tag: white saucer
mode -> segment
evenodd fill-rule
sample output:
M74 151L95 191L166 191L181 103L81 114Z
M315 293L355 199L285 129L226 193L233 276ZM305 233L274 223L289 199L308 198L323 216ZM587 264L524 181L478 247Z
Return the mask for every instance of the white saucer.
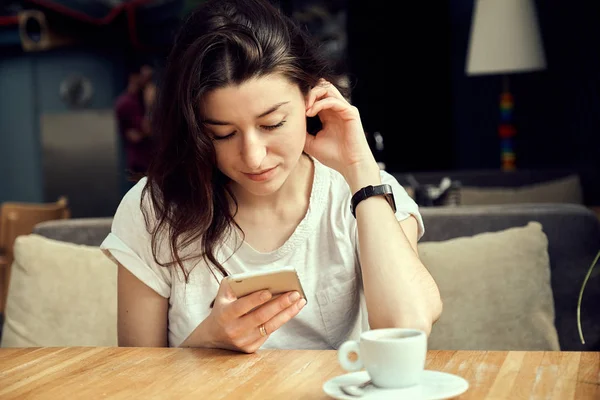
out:
M367 381L369 377L366 371L353 372L330 379L323 385L323 389L326 394L336 399L351 400L359 400L403 399L418 400L439 400L448 399L459 395L465 392L469 387L469 383L463 378L459 376L439 371L425 370L422 377L422 383L415 387L399 389L382 389L371 385L364 389L364 395L360 397L351 396L344 393L340 388L341 385L357 385Z

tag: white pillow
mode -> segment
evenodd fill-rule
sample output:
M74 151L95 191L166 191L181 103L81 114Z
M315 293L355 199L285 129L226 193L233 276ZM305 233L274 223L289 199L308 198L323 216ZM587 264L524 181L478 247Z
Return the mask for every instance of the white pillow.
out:
M439 287L444 305L442 316L433 327L429 342L429 349L470 350L559 350L558 336L554 323L554 305L550 279L550 269L547 238L539 222L531 222L526 226L437 242L424 242L419 244L419 253L423 263L429 270Z
M18 237L15 242L13 263L5 313L5 319L1 347L65 346L117 346L117 266L105 256L98 247L79 245L53 240L34 234Z

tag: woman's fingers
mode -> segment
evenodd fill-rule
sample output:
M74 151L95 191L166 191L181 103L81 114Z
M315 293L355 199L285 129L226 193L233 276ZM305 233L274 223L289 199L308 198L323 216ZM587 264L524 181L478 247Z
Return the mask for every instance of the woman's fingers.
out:
M311 107L307 109L306 114L308 116L314 116L325 110L331 110L335 112L339 113L345 118L354 118L358 117L358 110L353 106L346 102L333 97L326 97L315 102Z
M272 297L271 293L267 290L261 290L240 298L227 305L224 311L225 318L234 320L244 316L254 309L268 302Z
M319 86L327 89L328 94L332 95L331 96L347 102L347 99L344 97L336 86L330 82L323 79L321 79L320 82Z
M298 314L306 302L300 298L299 292L290 292L275 297L267 290L258 291L237 299L231 298L232 294L227 282L223 282L219 289L215 303L218 307L217 323L220 328L223 345L229 348L235 348L245 352L253 352L260 347L268 337L272 333Z
M302 298L298 300L292 304L287 308L283 310L277 314L268 321L263 324L267 335L269 335L280 328L286 323L297 315L303 308L306 304L306 300Z
M257 309L241 318L237 327L238 332L241 336L242 332L248 332L243 343L239 343L243 345L254 342L262 337L266 337L278 329L287 322L297 315L306 303L304 299L300 298L298 292L291 292L280 296L261 306ZM260 326L264 325L264 331L261 332Z
M285 293L277 297L250 313L239 319L241 330L247 330L256 327L268 321L281 312L287 309L294 304L297 303L301 296L298 292L295 291L291 292Z
M347 100L343 96L335 86L329 82L324 80L320 80L318 85L311 89L308 98L307 105L307 109L311 107L314 103L316 101L323 98L330 97L336 98L348 104Z
M325 97L327 94L327 89L323 87L319 86L317 86L312 89L311 90L308 96L307 105L307 109L311 108L313 104L314 104L316 100Z

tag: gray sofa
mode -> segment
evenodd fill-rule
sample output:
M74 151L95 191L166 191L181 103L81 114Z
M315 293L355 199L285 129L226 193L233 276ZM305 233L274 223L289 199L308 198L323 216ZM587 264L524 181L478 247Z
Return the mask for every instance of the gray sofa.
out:
M470 236L478 233L499 231L511 227L524 225L529 221L537 221L541 223L548 238L548 252L550 257L551 279L555 311L555 323L559 338L561 349L571 351L600 350L600 317L596 308L600 301L600 265L596 268L586 288L583 299L581 320L586 341L585 345L581 344L577 330L576 313L579 291L589 266L600 249L600 223L597 216L585 206L566 204L521 204L515 205L447 207L427 207L421 209L427 231L421 241L440 241L462 236Z
M597 184L599 177L597 171L588 169L520 169L513 171L503 171L499 169L490 169L486 170L459 170L412 172L392 172L393 176L406 188L411 187L415 179L419 185L431 185L438 186L443 178L447 177L465 187L483 189L516 189L548 184L557 183L566 178L576 176L579 180L577 189L571 185L557 185L563 190L572 190L576 189L581 193L565 195L566 199L581 196L580 202L588 206L600 204L600 189ZM546 198L542 202L565 202Z
M600 268L596 270L587 286L582 306L582 322L586 340L586 345L580 344L576 321L576 310L579 291L587 270L600 246L600 224L595 214L583 206L566 204L523 204L519 205L442 207L421 207L427 232L420 242L437 241L473 235L484 232L493 232L516 226L524 226L530 221L537 221L541 223L548 240L551 269L551 284L554 298L555 322L561 349L578 351L589 350L600 351L600 318L595 310L595 306L600 303L600 283L598 279ZM34 233L57 240L89 245L99 245L110 230L111 218L100 219L78 219L42 223L36 226Z

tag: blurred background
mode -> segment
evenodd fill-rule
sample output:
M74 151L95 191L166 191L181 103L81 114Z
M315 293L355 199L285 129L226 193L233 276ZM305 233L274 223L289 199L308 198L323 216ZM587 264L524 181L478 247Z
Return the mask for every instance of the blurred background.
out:
M573 200L593 207L600 204L598 173L600 166L600 45L600 3L583 0L525 1L509 10L480 8L481 25L476 29L477 0L396 3L380 0L342 0L328 1L272 0L278 6L316 36L339 73L347 76L353 86L352 102L359 108L367 135L378 160L406 186L437 185L444 177L468 187L493 187L511 190L543 184L560 184L567 177L576 177L581 196ZM160 72L179 22L203 0L0 0L0 202L54 202L61 196L67 196L72 217L111 217L128 186L126 136L120 132L116 111L118 99L133 86L132 73L146 65L151 73L145 78L136 73L135 79L146 79L153 86L160 85ZM475 40L487 51L503 50L494 40L512 40L508 53L476 55ZM470 53L491 63L482 70L468 63ZM490 21L497 21L502 35L494 39ZM151 103L152 91L147 92L141 104ZM564 192L564 186L555 186L555 192Z

